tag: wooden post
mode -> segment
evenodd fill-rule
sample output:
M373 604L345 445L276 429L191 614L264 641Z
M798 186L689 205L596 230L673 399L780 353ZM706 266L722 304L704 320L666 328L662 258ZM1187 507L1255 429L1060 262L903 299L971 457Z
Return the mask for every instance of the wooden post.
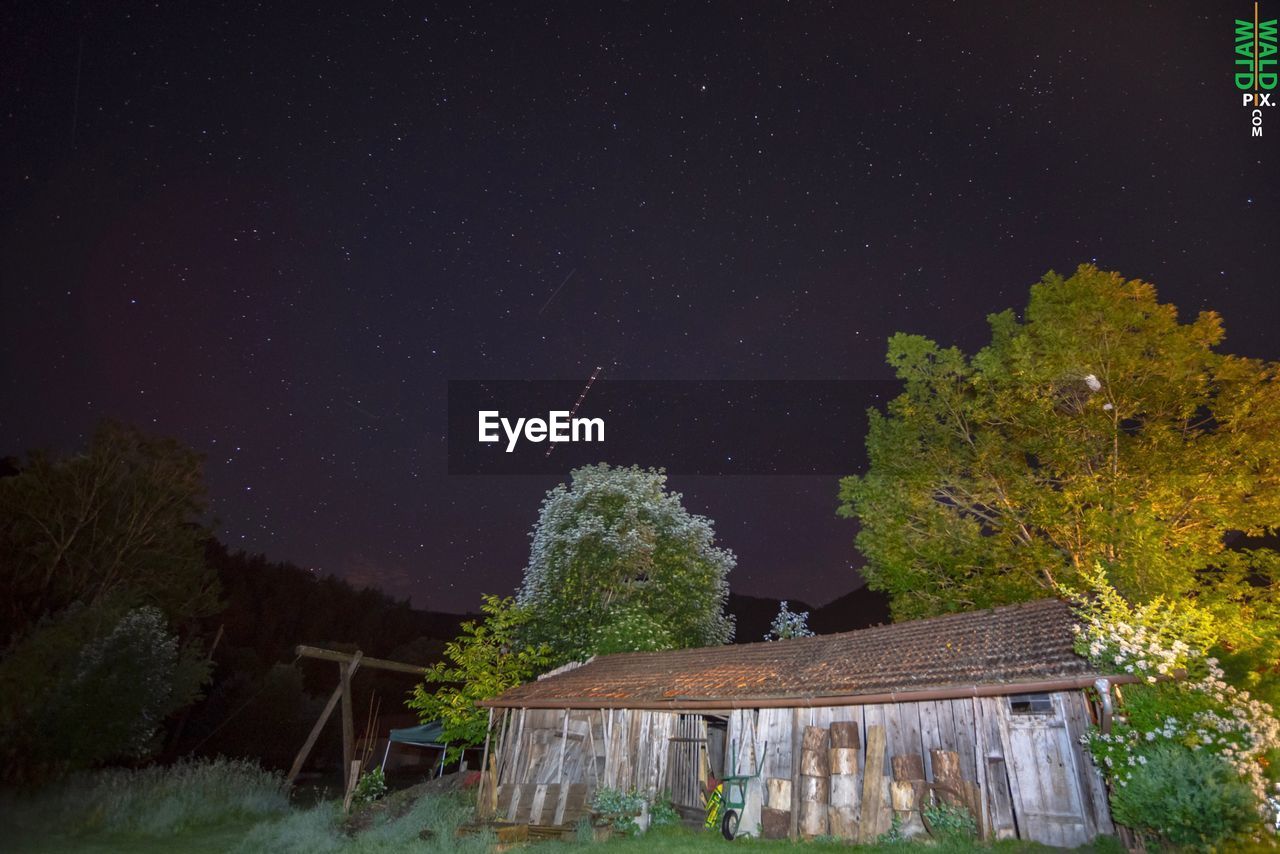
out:
M883 797L884 781L884 762L886 742L885 728L879 725L867 726L867 748L864 774L859 835L859 842L863 844L874 843L879 833L878 826Z
M341 681L329 699L295 759L290 771L286 778L287 784L291 786L301 770L321 731L332 713L335 706L342 695L343 685ZM350 666L353 670L358 666L363 655L358 651L352 658Z
M344 772L344 789L350 789L352 778L351 770L354 757L354 729L351 687L352 666L348 663L340 663L341 711Z

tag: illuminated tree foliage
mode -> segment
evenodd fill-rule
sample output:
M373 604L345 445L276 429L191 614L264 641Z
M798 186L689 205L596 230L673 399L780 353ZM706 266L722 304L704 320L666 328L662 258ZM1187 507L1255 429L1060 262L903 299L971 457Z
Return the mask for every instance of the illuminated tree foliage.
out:
M532 535L532 549L519 599L532 613L526 631L531 642L549 644L556 664L611 652L691 647L727 643L732 639L734 623L723 611L728 595L727 575L737 561L731 551L716 546L711 520L687 512L678 493L667 492L665 474L636 467L616 468L603 464L573 470L571 486L559 485L548 492Z
M544 646L523 644L517 635L528 618L528 612L517 606L514 599L486 595L482 608L486 618L463 623L459 637L445 646L446 662L439 662L427 669L424 681L415 687L406 705L417 712L422 723L441 722L443 740L449 744L449 761L458 758L466 747L481 744L484 740L488 717L487 709L477 706L478 701L493 698L544 671L548 662L548 650ZM430 685L441 686L431 691Z
M1216 352L1224 334L1220 317L1209 310L1181 324L1175 306L1159 303L1153 286L1085 265L1068 279L1051 273L1033 287L1022 319L1009 310L989 317L992 343L971 357L918 335L896 334L889 341L888 361L906 386L884 413L870 412L868 473L841 480L840 513L859 519L858 547L869 561L863 572L873 588L889 593L898 619L1019 601L1051 594L1055 583L1075 584L1084 570L1100 564L1121 594L1140 603L1156 596L1189 597L1224 621L1239 644L1263 640L1276 629L1279 561L1270 549L1242 547L1248 539L1273 533L1280 520L1280 383L1276 364Z

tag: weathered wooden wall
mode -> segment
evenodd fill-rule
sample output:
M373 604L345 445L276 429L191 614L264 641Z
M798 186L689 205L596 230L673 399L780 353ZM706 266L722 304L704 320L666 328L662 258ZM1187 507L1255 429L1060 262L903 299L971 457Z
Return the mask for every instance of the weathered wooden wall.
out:
M903 801L904 785L891 797L892 757L919 756L927 781L938 782L934 762L954 760L964 797L971 799L984 839L1018 838L1071 847L1112 831L1103 782L1078 740L1090 721L1087 703L1081 691L1052 694L1055 712L1046 716L1010 714L1007 698L997 697L835 707L736 710L729 714L724 768L710 769L718 774L759 774L750 786L740 825L743 832L759 833L764 811L775 831L789 820L790 835L800 834L800 801L805 792L830 792L838 799L862 799L862 803L831 801L835 832L845 837L855 832L848 820L855 815L859 839L870 840L890 826L893 797ZM599 787L641 791L653 796L666 791L693 793L692 782L705 774L706 750L690 745L706 735L706 726L697 715L641 710L513 710L504 716L497 740L499 815L536 823L574 821ZM801 739L807 726L829 729L832 722L848 722L840 741L857 736L856 756L842 754L835 787L816 784L811 760L807 782L803 779ZM884 749L880 763L881 792L864 779L868 758L871 729L880 727ZM810 831L817 827L818 811L806 810ZM900 776L918 763L898 762ZM767 803L769 791L788 803Z

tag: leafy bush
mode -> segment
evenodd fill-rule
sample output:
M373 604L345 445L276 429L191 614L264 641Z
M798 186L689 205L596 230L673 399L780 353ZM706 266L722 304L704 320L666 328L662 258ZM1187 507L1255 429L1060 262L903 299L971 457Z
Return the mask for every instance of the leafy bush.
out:
M1116 820L1132 828L1160 836L1175 845L1208 848L1242 837L1258 829L1260 822L1256 798L1250 786L1227 761L1206 751L1193 751L1179 745L1164 743L1151 749L1123 786L1117 788L1112 797L1113 816Z
M1280 725L1271 706L1228 684L1217 660L1206 652L1220 637L1212 616L1191 602L1158 599L1140 606L1131 605L1113 589L1100 569L1086 576L1092 589L1088 595L1072 594L1082 625L1078 627L1076 649L1103 672L1131 673L1143 677L1140 683L1123 686L1123 704L1108 734L1093 728L1085 738L1096 763L1111 781L1113 803L1123 795L1132 811L1137 802L1127 791L1159 750L1172 749L1214 757L1236 774L1250 792L1256 816L1275 818L1275 807L1268 799L1265 765L1280 747ZM1189 677L1175 681L1161 680L1185 672ZM1140 791L1152 795L1150 785Z
M156 746L159 728L164 719L193 700L209 674L208 662L196 646L181 647L160 609L149 606L130 608L127 602L109 598L92 606L74 605L38 624L0 660L0 744L5 776L40 779L114 759L137 759L149 755Z
M598 789L591 803L592 812L598 816L598 822L613 827L615 831L629 835L636 835L640 829L636 819L644 809L647 802L644 795L635 791L626 792L608 787Z
M466 747L484 742L488 720L487 710L477 706L477 701L491 698L524 682L543 670L548 662L548 649L542 645L531 646L520 642L519 633L528 620L527 610L517 606L514 599L489 595L484 597L482 609L486 616L483 620L465 622L459 637L445 646L445 654L449 663L439 662L427 669L423 683L416 686L406 706L416 711L423 723L442 722L442 738L450 744L447 762L457 760ZM440 685L434 692L427 689L430 684Z
M975 839L977 832L976 821L968 809L939 802L925 807L922 811L934 837L942 841L965 841Z
M355 804L362 805L378 800L386 794L387 789L383 769L376 768L371 771L367 772L360 777L357 783L353 798Z
M650 826L654 828L680 824L681 817L666 794L653 802L650 806Z

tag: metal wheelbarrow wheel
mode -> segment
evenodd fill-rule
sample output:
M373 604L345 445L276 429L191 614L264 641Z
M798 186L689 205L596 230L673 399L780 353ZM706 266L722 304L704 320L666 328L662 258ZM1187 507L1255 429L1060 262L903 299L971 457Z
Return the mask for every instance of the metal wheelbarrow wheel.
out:
M723 837L727 840L732 841L737 834L740 820L740 816L738 811L734 809L728 809L724 814L721 821L721 830Z

